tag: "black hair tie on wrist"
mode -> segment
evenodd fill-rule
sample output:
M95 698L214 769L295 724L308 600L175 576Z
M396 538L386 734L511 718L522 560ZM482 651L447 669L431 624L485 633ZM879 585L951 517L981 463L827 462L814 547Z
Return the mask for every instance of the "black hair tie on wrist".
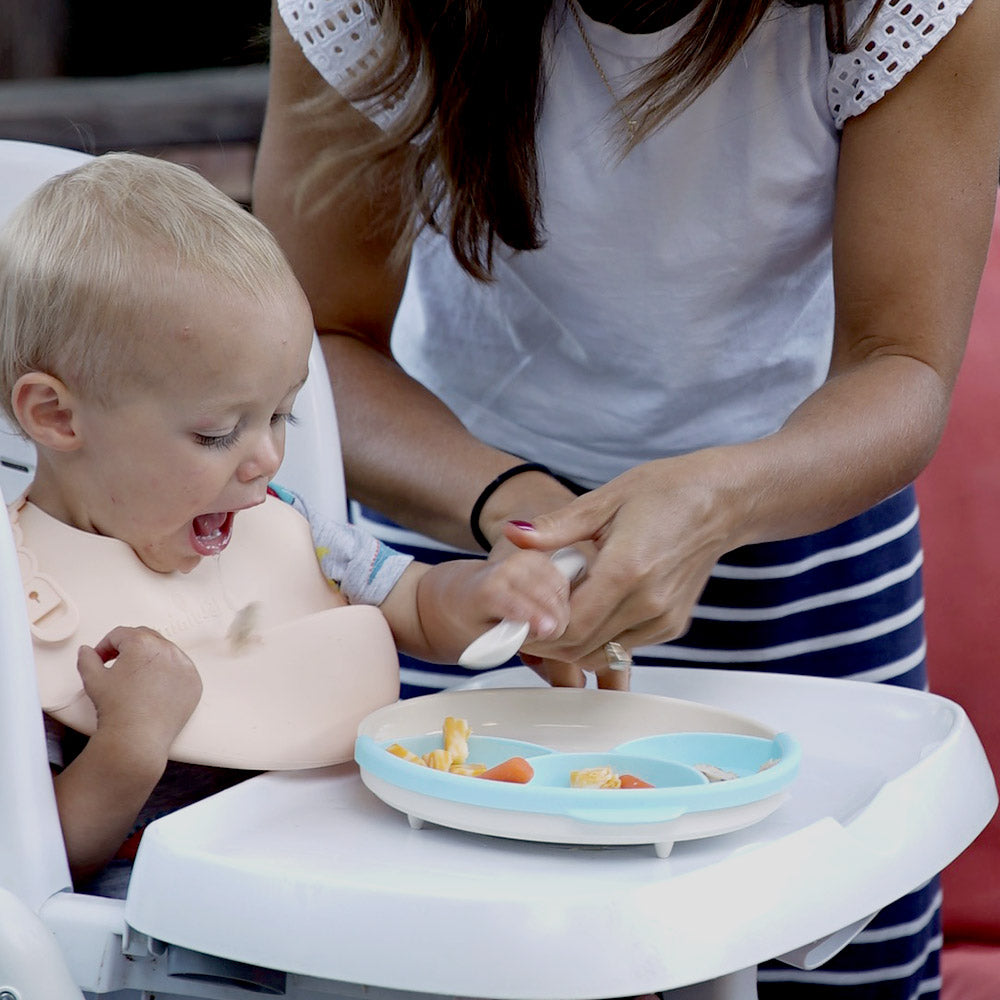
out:
M483 489L473 505L469 521L471 532L477 543L488 553L491 549L491 544L482 531L479 520L485 505L499 487L512 478L518 475L529 472L539 472L557 478L547 467L539 463L527 462L512 467L499 474L496 478Z

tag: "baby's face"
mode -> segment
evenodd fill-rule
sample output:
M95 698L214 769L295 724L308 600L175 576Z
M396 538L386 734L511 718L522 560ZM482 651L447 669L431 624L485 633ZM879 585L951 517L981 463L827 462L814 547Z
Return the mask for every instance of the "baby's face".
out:
M285 425L306 375L313 328L309 307L297 286L263 306L236 295L192 291L169 318L165 334L153 337L141 348L143 376L133 383L126 377L121 395L110 408L86 403L80 414L83 445L79 454L86 523L78 526L126 541L149 568L162 572L192 570L204 556L220 554L229 542L236 512L264 502L268 482L277 470L284 453Z

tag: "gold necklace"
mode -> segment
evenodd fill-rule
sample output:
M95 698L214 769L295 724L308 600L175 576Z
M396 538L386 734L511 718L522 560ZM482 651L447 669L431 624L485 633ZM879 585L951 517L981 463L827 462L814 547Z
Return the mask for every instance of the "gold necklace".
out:
M568 6L577 25L581 38L598 74L609 94L628 132L630 140L634 140L637 134L639 123L636 119L628 118L625 113L618 96L612 86L597 56L586 30L578 7L577 0L568 0Z

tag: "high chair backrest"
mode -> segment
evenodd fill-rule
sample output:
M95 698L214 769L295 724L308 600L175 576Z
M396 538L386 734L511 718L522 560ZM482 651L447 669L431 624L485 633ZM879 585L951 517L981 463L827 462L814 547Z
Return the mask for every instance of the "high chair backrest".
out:
M32 143L0 139L0 225L5 223L11 211L38 186L50 177L73 168L89 159L88 155L74 150ZM0 490L8 501L25 487L30 480L34 467L34 448L6 425L6 421L0 416Z
M41 712L34 677L33 655L16 553L8 518L0 517L0 819L0 887L8 889L34 910L51 895L71 885L48 768ZM288 427L285 458L276 481L305 495L313 509L324 511L330 518L346 518L346 500L334 406L319 341L315 337L309 363L311 372L295 406L297 423ZM45 180L90 159L85 153L33 143L0 139L0 226L18 203ZM12 431L0 416L0 490L9 502L29 484L34 466L34 448Z
M0 518L0 816L0 885L10 890L34 910L51 895L71 884L61 837L46 752L41 711L34 677L33 654L15 548L7 517ZM84 154L66 149L12 141L0 141L0 225L13 208L48 177L70 169L89 158ZM0 420L0 456L3 460L1 486L6 499L29 483L34 463L34 450Z

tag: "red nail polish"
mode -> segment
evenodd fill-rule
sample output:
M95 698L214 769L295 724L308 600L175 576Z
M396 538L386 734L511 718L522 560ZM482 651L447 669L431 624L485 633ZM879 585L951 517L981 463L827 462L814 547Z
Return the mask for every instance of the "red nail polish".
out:
M509 523L522 530L529 531L535 530L532 523L522 520L511 520Z

